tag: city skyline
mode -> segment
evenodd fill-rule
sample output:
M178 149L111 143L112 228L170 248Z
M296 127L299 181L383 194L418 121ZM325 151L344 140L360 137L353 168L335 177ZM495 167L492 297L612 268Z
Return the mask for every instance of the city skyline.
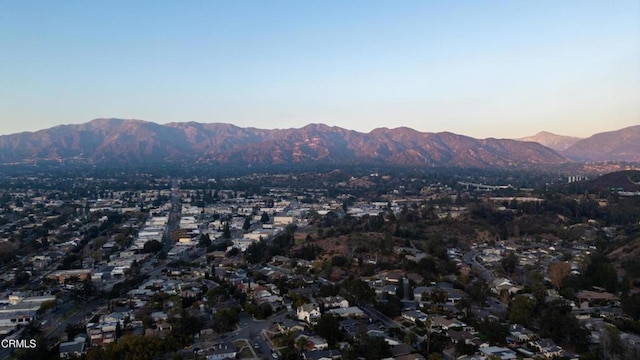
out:
M298 128L314 122L365 132L381 127L407 127L426 132L448 131L478 138L521 138L544 130L561 135L583 137L640 124L640 3L627 0L606 5L600 2L505 2L501 1L448 3L430 2L264 2L222 3L193 1L184 3L135 2L64 2L0 2L0 47L7 50L0 60L0 135L45 129L58 125L83 123L101 117L131 118L160 123L193 121L231 123L240 127L272 128Z

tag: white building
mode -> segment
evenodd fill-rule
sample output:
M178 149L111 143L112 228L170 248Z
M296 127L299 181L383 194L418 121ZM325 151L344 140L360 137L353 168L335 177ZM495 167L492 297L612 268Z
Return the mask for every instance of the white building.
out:
M309 323L313 323L319 319L321 315L319 306L316 304L304 304L297 308L297 318L302 321Z

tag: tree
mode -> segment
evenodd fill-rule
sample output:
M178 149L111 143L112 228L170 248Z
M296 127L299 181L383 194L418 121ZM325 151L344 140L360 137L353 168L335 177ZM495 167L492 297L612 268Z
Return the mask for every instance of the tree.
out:
M375 292L367 283L360 279L350 279L345 281L342 289L345 293L346 297L350 302L358 304L364 304L373 302L375 298Z
M363 358L366 360L376 360L391 357L392 354L390 345L386 342L384 338L380 337L369 336L365 334L357 336L354 345L345 358L348 359Z
M96 289L93 283L90 278L88 278L84 280L80 289L80 295L85 299L87 299L91 297L95 294L96 290Z
M214 316L214 322L212 328L220 333L225 332L231 331L235 325L239 320L239 314L237 309L233 308L225 308L223 309L219 309Z
M529 274L531 292L534 296L536 298L537 304L544 304L545 298L546 298L547 290L544 283L544 278L542 273L535 271L531 271Z
M249 230L251 226L251 222L250 217L246 216L244 221L243 228L244 231L248 231Z
M199 240L198 246L208 248L212 243L209 234L201 234Z
M403 342L406 344L411 345L416 343L418 339L418 336L413 331L409 331L411 332L406 333L405 338L404 336Z
M223 228L223 237L228 239L231 238L231 234L228 221L227 223L226 221Z
M84 330L83 328L84 327L79 324L73 325L75 324L68 323L65 328L65 333L67 334L67 338L72 339L79 334L82 334Z
M432 303L437 304L442 304L446 303L447 299L447 294L444 290L440 289L433 289L430 294L430 299Z
M255 264L260 262L264 260L267 255L265 254L267 251L267 244L263 241L258 241L260 242L255 242L249 245L246 250L244 254L246 261L251 264Z
M509 252L501 261L501 263L503 267L507 274L512 274L515 270L517 266L518 262L518 258L516 254L512 252Z
M0 263L5 264L9 264L16 258L15 255L15 250L11 244L11 243L7 242L3 242L1 243L0 244Z
M339 322L340 319L338 317L328 314L323 314L314 327L314 331L320 336L326 339L330 347L343 340L343 335L340 329Z
M434 358L434 355L439 356L435 358L442 359L441 355L436 353L442 353L446 347L450 346L450 341L449 337L445 334L435 332L429 333L427 339L420 344L421 352L425 355L430 359Z
M550 337L557 343L565 341L575 346L577 351L584 351L588 349L590 332L586 328L580 324L578 320L571 312L572 308L565 300L555 300L546 304L541 313L539 321L540 325L540 335L543 337Z
M476 280L469 285L466 289L466 291L470 296L471 298L476 304L484 306L486 300L489 295L489 288L484 281Z
M300 336L296 341L295 344L296 348L301 351L306 351L308 346L308 337L304 336Z
M472 316L471 307L471 301L470 299L465 297L460 300L455 306L459 311L461 311L464 316L465 321L469 321L470 316Z
M478 345L468 344L464 342L459 342L455 344L455 349L458 356L465 355L471 355L475 354L478 350Z
M403 306L401 299L396 295L387 295L384 302L379 302L376 308L381 312L390 317L396 317L401 315Z
M618 276L616 268L606 256L602 254L596 254L592 256L591 261L587 268L585 275L591 280L593 285L604 287L607 291L615 293L618 287Z
M268 214L266 212L262 212L264 213L261 216L261 220L260 220L263 224L269 222L270 219Z
M600 346L601 358L608 359L615 359L624 358L625 348L620 337L620 331L614 326L607 326L603 337L602 338Z
M50 309L52 309L56 307L56 300L49 300L44 302L43 302L37 312L40 315L45 313Z
M636 321L640 319L640 295L636 294L635 295L628 297L622 301L622 308L625 313L630 316Z
M559 290L562 283L565 278L570 275L571 271L571 265L567 262L557 262L549 266L549 274L551 282L554 287Z
M13 351L13 355L8 358L14 358L18 360L45 360L54 358L58 358L58 351L55 349L50 350L49 341L41 334L37 334L35 335L23 333L23 339L34 339L37 345L35 348L18 348Z
M109 360L113 359L132 360L149 360L157 358L166 353L174 352L177 348L175 342L169 337L162 339L155 336L133 335L125 335L116 342L111 343L104 347L95 347L90 349L86 355L86 360Z
M155 240L152 240L145 242L142 251L144 253L156 253L161 250L162 250L162 245L159 241Z
M517 295L511 304L509 311L509 321L513 323L520 324L525 326L529 326L532 321L536 304L536 302L531 296L522 294L524 295Z
M17 288L19 286L26 285L29 281L30 277L30 272L26 271L23 265L19 265L21 266L15 272L14 284Z
M476 329L484 335L489 342L501 344L505 343L505 340L509 333L508 326L495 319L487 317L479 321L476 325Z
M203 326L203 322L199 319L193 316L186 316L186 314L182 314L184 315L174 320L172 326L173 326L172 333L174 337L178 340L181 345L186 345L192 342L193 336L201 330Z

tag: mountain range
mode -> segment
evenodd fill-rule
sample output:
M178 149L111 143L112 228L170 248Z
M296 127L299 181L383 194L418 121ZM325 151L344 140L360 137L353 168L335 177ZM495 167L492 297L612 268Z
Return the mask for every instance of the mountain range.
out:
M433 133L421 132L405 127L391 129L381 128L366 133L320 124L312 124L296 129L279 129L271 130L239 127L231 124L217 123L176 122L162 125L141 120L97 119L80 125L62 125L43 130L0 136L0 163L32 163L41 161L84 162L93 164L110 163L124 164L150 162L188 161L202 163L237 164L292 164L383 164L421 166L495 167L535 164L558 164L575 161L640 161L640 125L611 132L598 134L586 139L569 138L543 132L534 137L517 140L507 139L479 139L447 132Z
M523 141L536 142L541 144L552 149L560 152L564 151L575 144L582 139L577 137L566 136L554 134L546 131L541 131L535 135L522 138L516 140Z

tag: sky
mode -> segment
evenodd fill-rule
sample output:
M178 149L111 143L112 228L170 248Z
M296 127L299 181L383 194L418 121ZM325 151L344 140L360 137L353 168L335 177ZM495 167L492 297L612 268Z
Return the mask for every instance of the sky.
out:
M184 1L0 0L0 135L44 129L63 124L77 124L104 117L138 119L156 122L221 122L267 129L300 127L314 122L366 132L375 128L404 126L427 132L447 131L479 138L519 138L543 131L581 137L640 124L640 1L539 0L503 1L375 1L306 0L302 1Z

